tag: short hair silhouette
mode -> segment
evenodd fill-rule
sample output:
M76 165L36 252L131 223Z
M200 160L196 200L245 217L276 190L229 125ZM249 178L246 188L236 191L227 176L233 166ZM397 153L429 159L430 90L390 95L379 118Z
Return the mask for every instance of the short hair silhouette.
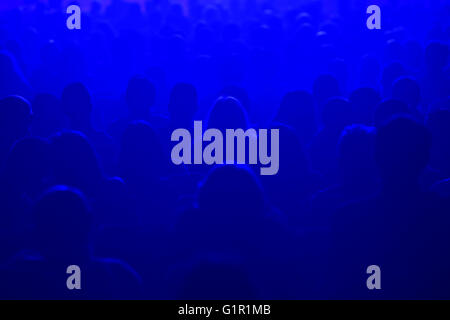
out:
M98 160L97 155L91 144L83 133L75 131L65 131L55 134L51 139L50 151L54 183L67 185L82 190L85 195L90 196L98 191L98 187L103 178L102 170Z
M374 115L374 122L376 127L380 126L392 118L393 116L403 114L410 114L410 110L407 105L403 102L395 99L388 99L383 101L376 107Z
M129 124L125 130L121 139L119 157L119 173L127 183L137 182L135 179L139 179L157 178L165 174L165 159L162 147L155 131L147 122L140 120Z
M316 131L317 126L315 114L315 107L314 100L311 94L304 90L300 90L294 91L285 94L282 100L275 120L295 128L301 137L303 143L308 143Z
M33 210L33 216L36 239L40 253L46 258L51 260L70 259L89 259L89 237L91 229L92 216L86 200L84 196L79 190L65 186L58 185L45 192L42 197L38 200Z
M373 174L375 167L375 163L373 160L374 155L375 133L375 128L362 125L351 125L344 129L338 142L338 159L341 176L345 183L351 183L357 181L367 180L367 178Z
M447 65L450 53L447 45L441 42L437 41L432 41L426 46L425 51L425 59L426 65L430 71L438 71L443 69Z
M394 82L392 90L392 98L404 102L409 107L413 110L416 110L421 101L421 92L420 87L417 81L411 78L407 77L401 77Z
M89 92L85 86L80 82L76 82L68 85L64 88L61 97L61 103L62 109L69 119L73 129L85 129L85 126L90 126L91 118L92 106L91 97Z
M249 127L249 123L248 116L245 110L242 106L240 102L234 97L227 96L225 97L220 97L216 100L214 104L210 110L207 117L207 128L215 128L223 131L223 132L227 129L236 129L240 128L245 130Z

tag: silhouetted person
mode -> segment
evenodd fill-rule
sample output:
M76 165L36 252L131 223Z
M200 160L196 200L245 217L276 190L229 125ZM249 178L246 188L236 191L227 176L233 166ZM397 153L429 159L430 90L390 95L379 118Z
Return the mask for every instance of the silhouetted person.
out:
M48 144L46 140L28 137L20 140L14 144L9 153L0 176L0 237L4 245L0 251L0 261L4 261L4 259L9 257L28 243L31 223L30 216L30 209L33 202L48 185L49 163Z
M10 95L19 95L29 99L31 98L32 90L22 72L19 67L17 62L13 55L9 51L0 50L0 70L2 70L0 77L0 99Z
M233 97L228 96L226 97L220 97L217 99L207 115L206 127L218 129L224 132L228 129L236 129L240 128L246 130L249 126L249 121L247 113L240 103L237 99Z
M280 138L279 145L280 159L283 159L283 163L276 175L266 176L261 177L267 195L273 205L279 209L287 217L289 227L293 229L298 229L305 225L304 220L307 215L309 208L310 197L321 187L321 181L317 174L313 174L310 169L310 164L305 149L301 143L297 133L293 128L280 123L273 123L272 128L280 130Z
M376 169L374 159L374 151L375 129L361 125L353 125L345 128L342 133L338 143L337 149L338 173L337 183L315 194L312 200L312 218L315 225L324 228L329 228L332 217L338 208L347 203L367 198L376 191L377 181Z
M323 105L321 116L322 127L316 134L310 147L310 150L312 169L315 170L324 175L328 182L334 181L336 175L337 143L342 130L348 125L352 123L352 118L351 105L346 99L337 97L329 100Z
M399 78L403 76L406 76L406 70L405 70L403 65L399 62L392 62L383 69L382 77L381 81L382 89L382 97L387 98L391 97L392 93L392 88L395 81Z
M409 115L411 114L410 110L407 105L403 102L398 100L393 99L389 99L383 101L378 104L374 111L374 123L377 128L382 125L389 120L394 116L404 114Z
M85 86L79 82L78 82L67 85L64 89L61 98L62 111L67 115L70 125L70 129L82 132L88 137L98 155L104 169L106 173L111 174L113 169L113 163L115 152L112 140L109 136L102 132L95 129L92 124L91 116L93 108L90 94Z
M201 184L198 191L198 209L187 211L181 216L177 229L177 233L184 235L185 240L182 252L204 253L212 251L221 254L234 254L245 258L244 262L252 271L254 277L259 280L260 290L265 290L263 294L272 297L287 296L293 293L284 286L284 291L279 285L285 275L278 269L282 266L286 267L293 258L292 255L284 254L290 250L288 244L289 234L283 231L284 220L281 215L273 212L265 199L260 183L251 171L245 167L223 165L212 169L206 178ZM248 231L252 229L252 238L248 237ZM274 259L269 262L268 257L275 257ZM268 272L274 276L267 277ZM294 279L290 278L293 285Z
M140 278L130 267L118 260L96 258L91 254L90 235L92 224L92 216L84 197L79 191L63 186L56 186L45 193L37 202L33 211L34 243L31 251L20 253L9 262L0 272L2 290L0 294L6 298L25 299L121 299L139 297L140 289ZM65 272L70 265L76 265L81 269L80 280L80 290L70 290L67 286L69 274Z
M0 165L2 165L7 153L14 142L15 141L28 135L32 116L31 104L25 99L19 96L9 96L0 100Z
M298 133L300 140L304 145L308 145L311 141L317 129L314 100L311 94L306 91L294 91L286 94L282 99L275 121L283 123L293 127Z
M420 87L417 81L411 78L403 77L396 80L393 85L392 92L392 98L403 102L407 105L411 113L418 116L426 112L421 105L421 94Z
M52 182L56 184L64 184L81 190L88 197L95 197L103 180L103 172L96 153L86 136L79 132L73 131L68 131L59 133L51 138L51 147L50 145L51 155Z
M397 117L378 129L375 145L375 157L381 178L381 192L377 197L346 206L337 212L334 222L333 252L334 258L332 266L336 267L333 272L339 272L341 278L333 286L339 296L389 299L396 298L425 298L448 297L448 258L442 253L448 250L448 218L445 213L448 209L445 202L436 195L421 191L419 185L419 178L428 162L431 143L431 136L424 126L409 118ZM384 287L382 291L367 291L366 280L354 275L363 275L366 268L374 264L380 266L383 274Z

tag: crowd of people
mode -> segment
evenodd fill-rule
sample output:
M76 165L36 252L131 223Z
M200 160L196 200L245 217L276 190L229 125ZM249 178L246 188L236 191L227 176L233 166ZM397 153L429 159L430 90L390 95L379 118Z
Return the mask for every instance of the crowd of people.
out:
M188 7L168 0L148 0L145 10L135 3L114 0L106 7L95 1L82 11L80 31L66 28L67 15L60 1L36 2L0 14L0 297L6 299L360 299L450 298L450 4L424 1L383 3L381 30L368 30L364 5L341 0L332 13L323 1L241 1L215 2L187 1ZM275 175L260 176L259 165L174 165L170 159L172 131L178 128L192 130L195 119L211 129L279 128L279 172ZM66 288L67 266L78 265L81 271L81 290ZM381 269L381 290L368 290L366 269L373 264Z

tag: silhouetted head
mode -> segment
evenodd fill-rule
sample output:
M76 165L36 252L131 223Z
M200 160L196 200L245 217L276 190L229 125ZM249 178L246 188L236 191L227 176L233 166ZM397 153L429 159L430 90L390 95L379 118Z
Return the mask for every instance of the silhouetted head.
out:
M393 83L399 78L406 75L406 71L403 66L400 62L393 62L385 67L382 74L382 86L384 97L388 97L391 96Z
M41 192L47 181L49 170L49 148L48 141L40 138L32 137L27 137L16 142L11 149L9 153L6 161L3 175L7 182L9 187L22 194L26 193L30 197L36 196L37 194Z
M85 130L90 128L91 124L91 117L92 107L91 98L90 94L85 86L81 82L78 82L67 85L64 89L61 98L61 104L63 112L66 114L70 121L71 128L77 130Z
M340 95L340 91L339 84L338 80L333 76L329 74L324 74L316 78L313 85L313 95L319 107L323 105L327 100L333 97Z
M221 90L220 95L223 96L228 96L236 98L242 105L246 112L250 115L251 113L251 106L250 99L247 92L244 88L238 86L232 85L228 85Z
M146 121L135 121L128 125L123 134L120 145L119 162L119 172L124 181L134 186L136 183L148 181L147 183L164 175L166 167L165 162L166 159L157 135L153 128Z
M426 46L425 53L425 60L427 68L431 71L434 72L442 70L447 64L449 55L449 50L447 45L441 42L433 41Z
M316 124L314 102L312 95L309 92L302 90L287 93L283 98L281 103L275 120L293 127L297 130L303 142L308 143L316 131Z
M338 161L342 182L345 184L357 184L357 185L373 183L375 167L374 156L375 128L362 125L352 125L345 128L342 133L338 143Z
M240 128L245 130L249 125L248 116L241 104L237 99L229 96L218 98L209 112L207 119L207 128L213 128L218 129L224 132L227 129L236 129Z
M416 110L421 101L421 96L420 87L417 81L411 78L405 77L401 77L394 82L392 90L392 98L403 102L412 110Z
M45 193L36 203L34 207L33 214L35 233L38 249L43 256L51 261L70 262L69 264L76 264L76 261L82 262L89 257L89 235L91 228L91 214L86 201L82 193L75 189L64 186L56 186L45 192Z
M373 123L373 117L376 106L378 105L381 99L380 95L375 89L371 88L358 88L351 93L349 99L353 111L355 123L370 125Z
M10 52L2 50L0 46L0 98L10 95L20 95L29 98L31 90L27 81L19 67L19 65L14 57Z
M252 219L262 214L264 206L263 192L259 182L251 171L247 168L228 165L224 165L213 168L200 186L198 199L199 207L216 223L241 223L245 224ZM226 219L226 221L221 220Z
M147 79L143 77L137 76L129 79L128 86L126 92L126 100L129 112L132 119L137 120L143 120L148 119L151 107L153 107L155 102L156 96L156 90L153 84Z
M176 125L183 126L192 126L192 122L194 118L195 114L197 110L197 92L194 86L190 84L186 83L177 83L172 89L169 102L168 109L172 123Z
M396 115L403 114L409 114L410 111L407 105L403 102L398 100L393 99L389 99L383 101L376 107L374 117L374 122L376 127L380 126L391 118Z
M270 181L278 181L283 184L283 181L289 180L294 181L297 185L301 185L305 181L298 181L301 179L303 180L309 173L309 165L307 155L303 144L298 133L294 128L283 123L273 123L271 126L272 129L279 129L279 158L283 160L278 172L274 175L268 176L264 176L261 178ZM280 187L285 188L291 188L290 182L288 185L283 185Z
M0 100L0 141L2 141L2 148L9 148L13 141L28 135L32 117L31 106L27 100L19 96L9 96Z
M51 139L50 152L51 150L51 167L53 171L54 184L62 184L77 188L83 191L86 195L91 196L97 192L102 179L102 173L100 165L95 152L85 135L79 132L71 131L57 133Z
M380 171L384 186L386 188L399 189L396 191L402 191L400 188L414 188L417 184L418 178L428 163L431 143L431 136L427 129L422 125L410 118L398 116L392 119L386 124L379 128L376 135L375 152L375 158ZM396 188L400 185L402 187Z

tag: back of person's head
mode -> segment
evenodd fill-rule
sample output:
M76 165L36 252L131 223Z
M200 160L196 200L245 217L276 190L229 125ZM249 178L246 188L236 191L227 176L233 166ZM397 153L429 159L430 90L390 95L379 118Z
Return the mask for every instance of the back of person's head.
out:
M25 97L30 98L29 94L31 90L27 81L19 67L19 65L13 54L0 48L0 71L1 69L0 78L0 98L10 95L21 95Z
M247 222L250 218L261 215L264 208L264 200L262 188L259 182L254 175L248 168L229 165L224 165L213 168L200 186L198 198L199 206L207 215L218 223L234 222L238 219L243 223ZM225 217L228 221L222 221Z
M156 91L155 87L147 78L140 76L135 76L130 79L126 91L126 102L130 113L133 118L137 118L134 120L143 120L147 119L150 110L154 105L156 97Z
M373 123L373 115L376 107L381 99L379 93L373 88L364 87L354 90L350 95L349 100L351 104L354 116L355 123L370 125Z
M177 83L172 89L169 102L168 109L172 122L176 124L185 125L192 125L191 121L192 121L194 117L197 110L198 102L197 93L196 89L192 84L186 83Z
M0 100L0 125L1 139L13 141L17 139L25 136L29 133L29 129L31 121L32 114L31 107L30 103L25 99L19 96L8 96Z
M324 74L316 78L313 85L313 95L316 102L319 107L323 105L326 101L333 97L340 95L340 91L339 84L338 80L333 76L329 74Z
M221 90L220 93L221 96L228 96L236 98L242 105L246 112L250 115L252 111L250 98L246 89L242 87L234 85L228 85Z
M406 71L402 64L399 62L392 62L383 69L382 78L382 85L383 93L384 97L390 97L392 94L392 87L394 82L399 78L406 75Z
M55 186L45 192L41 198L36 203L33 210L33 217L35 233L38 249L43 256L49 260L66 261L69 259L79 259L88 258L89 252L89 236L92 218L85 198L81 192L75 189L64 186Z
M79 82L75 82L68 85L64 88L62 94L61 99L61 103L62 109L69 119L74 130L75 129L80 129L79 126L83 126L90 125L90 118L92 109L92 105L90 93L87 89L83 84Z
M410 110L407 105L403 102L395 99L388 99L383 101L376 107L374 115L374 122L376 127L380 126L391 118L396 115L405 114L410 114Z
M55 184L62 184L77 188L83 191L86 195L90 196L97 191L97 187L102 180L102 171L95 151L84 134L74 131L59 132L51 138L50 150L53 175Z
M363 125L352 125L345 128L342 133L338 143L338 160L342 181L344 184L349 183L369 183L373 182L375 168L374 155L375 129L376 128Z
M346 126L353 122L353 116L351 108L349 101L344 98L339 97L335 97L328 100L323 106L321 114L322 125L326 128L341 130Z
M310 139L314 134L316 130L316 122L315 115L314 100L311 94L304 90L300 90L287 93L282 100L275 120L293 127L299 132L303 139Z
M406 186L414 187L419 176L427 165L429 158L431 143L431 135L425 127L411 118L403 116L398 116L393 118L385 124L378 128L376 136L375 149L375 158L385 185L396 185L400 184Z
M449 52L448 46L442 42L434 41L426 45L425 54L425 63L429 70L434 72L442 70L446 66L448 62Z
M221 130L225 132L226 129L236 129L240 128L245 130L249 127L249 123L248 116L246 112L239 101L233 97L228 96L224 97L221 97L216 100L207 117L207 128L213 128Z
M303 181L299 181L299 179L303 180L309 173L309 164L304 145L299 136L299 133L293 127L280 123L274 122L270 128L279 130L280 139L279 142L279 154L280 159L283 159L282 165L276 175L267 176L263 176L261 180L274 181L281 180L282 181L291 180L295 180L297 185L301 185ZM290 188L293 186L289 185L283 185L283 188Z
M392 90L392 98L404 102L411 110L415 110L421 102L421 95L419 83L415 80L411 78L407 77L401 77L394 82Z
M11 149L6 160L3 177L4 176L10 188L11 186L15 191L25 193L31 197L37 195L45 185L48 177L49 169L49 150L48 141L40 138L32 137L28 137L17 141Z
M122 177L128 183L135 183L137 179L153 179L165 175L165 159L163 150L155 131L146 121L134 121L127 126L122 136L120 145L119 162L119 172Z

